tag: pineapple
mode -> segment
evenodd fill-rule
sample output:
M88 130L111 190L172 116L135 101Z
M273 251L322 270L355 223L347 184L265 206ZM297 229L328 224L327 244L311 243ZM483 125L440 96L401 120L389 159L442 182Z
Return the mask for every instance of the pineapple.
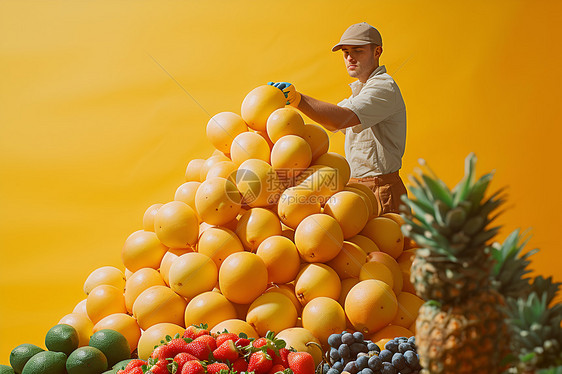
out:
M488 241L496 235L500 227L489 227L497 216L496 211L505 200L502 189L485 198L486 190L494 174L489 173L476 180L474 171L476 158L472 154L467 157L464 178L452 191L427 167L428 174L419 172L421 179L413 177L410 189L413 199L403 198L411 211L402 212L406 223L403 227L404 234L412 238L421 248L417 250L411 271L411 280L419 296L429 301L420 309L416 325L416 342L425 373L482 373L491 374L500 372L502 358L506 353L508 336L505 321L506 316L502 308L504 301L502 296L493 289L490 276L494 263L488 247Z
M537 248L522 255L522 250L528 240L524 240L516 229L502 244L494 243L492 251L492 255L496 261L493 273L493 284L498 291L503 294L507 301L507 311L511 332L511 348L514 359L513 365L507 372L512 373L533 373L537 369L546 368L562 364L562 329L560 325L562 318L562 304L551 305L559 290L561 284L552 281L552 277L546 278L538 276L532 280L524 276L532 271L528 268L530 262L528 258L537 252Z

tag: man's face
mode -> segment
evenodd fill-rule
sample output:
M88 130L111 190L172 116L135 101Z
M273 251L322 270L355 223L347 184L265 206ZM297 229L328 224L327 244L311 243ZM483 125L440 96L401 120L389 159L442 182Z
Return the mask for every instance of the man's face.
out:
M349 75L362 81L365 81L375 68L378 67L378 63L379 57L382 52L382 47L369 44L359 46L345 45L340 49L342 50L345 64Z

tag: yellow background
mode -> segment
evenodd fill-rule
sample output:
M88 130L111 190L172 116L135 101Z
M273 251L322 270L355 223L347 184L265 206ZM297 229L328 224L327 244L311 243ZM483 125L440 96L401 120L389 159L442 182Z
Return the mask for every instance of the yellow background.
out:
M541 247L541 252L534 256L534 269L560 280L561 167L560 146L562 62L559 22L562 12L559 1L260 1L37 1L3 0L0 4L0 251L0 363L7 365L11 348L25 342L43 345L44 333L83 298L82 285L90 271L104 265L120 266L120 251L126 236L141 227L143 213L152 203L172 201L176 189L183 181L186 164L192 158L207 158L213 150L204 133L209 116L222 111L238 111L243 98L251 89L270 80L293 82L300 91L333 103L349 95L347 75L340 54L329 52L347 26L364 20L380 28L384 42L382 60L401 88L408 111L408 135L402 175L412 174L419 158L424 158L451 187L462 177L464 157L472 151L478 155L478 174L497 169L492 188L509 186L509 205L500 222L505 225L500 240L517 227L532 228L530 247ZM342 135L333 136L331 149L343 153Z

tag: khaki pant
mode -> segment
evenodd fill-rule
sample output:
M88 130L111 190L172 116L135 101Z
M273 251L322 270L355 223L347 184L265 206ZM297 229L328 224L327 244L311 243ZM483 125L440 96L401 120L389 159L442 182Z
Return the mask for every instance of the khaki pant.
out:
M379 215L390 212L396 213L400 213L399 208L401 205L405 205L400 198L400 196L407 193L407 191L398 171L392 173L373 177L361 178L351 178L349 183L360 183L365 185L371 189L374 193L378 202Z

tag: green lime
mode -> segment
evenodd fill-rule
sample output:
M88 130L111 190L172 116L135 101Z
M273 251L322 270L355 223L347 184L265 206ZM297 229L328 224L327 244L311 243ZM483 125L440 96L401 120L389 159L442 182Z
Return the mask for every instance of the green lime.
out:
M18 346L11 351L10 356L10 363L15 373L21 373L24 367L28 360L36 354L45 350L37 346L32 344L25 343Z
M97 348L103 352L107 359L109 368L111 367L120 361L130 358L130 347L126 338L122 334L117 331L109 329L102 329L92 335L89 341L89 346Z
M77 349L69 355L66 365L67 374L99 374L107 370L108 366L107 360L102 351L94 347L86 346Z
M15 373L12 367L4 365L0 365L0 374L15 374Z
M126 366L129 362L133 360L134 359L130 358L128 359L127 359L120 361L113 366L112 369L119 370L124 370Z
M35 374L39 373L44 374L66 374L65 365L67 357L64 353L60 352L47 351L43 351L38 353L29 359L29 360L25 365L22 371L22 374Z
M47 333L45 339L45 345L47 349L51 351L62 352L69 356L78 346L79 337L77 332L74 327L66 324L59 324L52 327Z

